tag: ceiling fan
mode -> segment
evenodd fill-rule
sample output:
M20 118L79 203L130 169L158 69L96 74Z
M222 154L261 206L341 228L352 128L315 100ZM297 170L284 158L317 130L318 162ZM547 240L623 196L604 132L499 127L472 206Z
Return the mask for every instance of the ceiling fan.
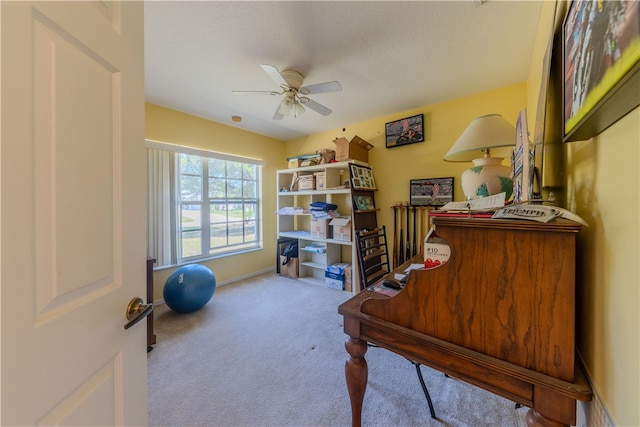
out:
M305 112L304 105L324 116L331 114L332 110L321 104L307 97L309 95L331 92L337 92L342 90L341 84L336 81L322 83L306 86L302 86L304 80L303 76L300 72L292 70L285 70L281 72L275 67L271 65L261 64L260 66L280 87L282 91L231 91L237 94L254 94L285 95L280 103L273 116L273 120L281 120L291 112L295 118Z

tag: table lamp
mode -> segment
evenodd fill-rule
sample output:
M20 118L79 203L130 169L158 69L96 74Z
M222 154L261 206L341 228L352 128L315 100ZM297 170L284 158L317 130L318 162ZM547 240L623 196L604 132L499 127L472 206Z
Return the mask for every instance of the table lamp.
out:
M465 162L472 161L474 166L464 171L461 177L461 184L467 200L494 195L502 192L506 192L506 201L510 198L513 191L510 167L502 165L503 158L511 158L517 130L498 114L491 114L478 117L473 120L444 157L444 161L457 162Z

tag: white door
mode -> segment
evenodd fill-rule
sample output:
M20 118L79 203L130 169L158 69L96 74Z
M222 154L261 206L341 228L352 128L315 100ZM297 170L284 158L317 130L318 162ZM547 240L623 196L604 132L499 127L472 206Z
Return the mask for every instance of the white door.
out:
M1 2L1 119L0 171L1 399L0 425L145 425L147 421L146 358L145 321L124 330L126 305L134 297L144 297L146 253L145 242L145 178L143 56L143 4L139 2Z

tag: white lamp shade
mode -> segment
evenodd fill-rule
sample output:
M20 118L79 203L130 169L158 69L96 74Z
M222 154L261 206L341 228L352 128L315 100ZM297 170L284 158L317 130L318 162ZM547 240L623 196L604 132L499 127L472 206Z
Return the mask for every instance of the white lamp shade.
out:
M494 114L479 117L473 120L467 127L444 157L444 161L459 162L468 162L485 155L488 148L493 157L510 157L512 149L511 147L515 145L516 135L516 131L515 127L509 124L501 115Z
M294 104L292 98L288 96L285 96L282 100L279 105L279 107L276 113L282 116L287 116L292 109Z
M444 161L459 162L473 161L474 166L464 171L461 177L461 185L468 200L498 194L502 192L506 192L506 199L510 198L513 190L510 167L501 164L504 157L510 158L516 138L516 129L497 114L492 114L479 117L473 120L444 157ZM490 153L494 157L489 157Z
M286 95L281 102L275 114L278 118L282 118L288 116L293 111L293 117L296 118L305 112L305 109L298 99L293 95Z
M294 118L297 118L298 117L305 112L305 108L303 106L299 101L295 101L293 107L293 114Z

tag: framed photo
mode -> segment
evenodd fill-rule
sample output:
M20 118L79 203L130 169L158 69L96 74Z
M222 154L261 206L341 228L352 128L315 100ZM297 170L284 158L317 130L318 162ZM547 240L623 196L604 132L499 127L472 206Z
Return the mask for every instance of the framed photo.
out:
M388 148L411 144L424 141L424 133L423 114L413 116L385 124L386 142L386 147Z
M512 169L513 203L520 203L532 200L535 168L535 145L530 145L528 136L529 134L528 129L526 109L522 109L518 115L516 122L516 137L515 146L512 157Z
M414 179L410 180L410 206L442 206L449 202L453 202L453 197L454 181L453 177L448 177L444 178L436 178Z
M356 189L375 190L376 187L371 168L366 166L362 166L354 164L349 164L350 168L351 188Z
M564 142L586 140L603 131L640 104L640 13L640 1L610 1L596 2L581 0L573 0L563 24L563 138Z
M354 206L356 210L362 210L360 211L369 210L374 210L375 206L372 197L367 195L354 195Z

